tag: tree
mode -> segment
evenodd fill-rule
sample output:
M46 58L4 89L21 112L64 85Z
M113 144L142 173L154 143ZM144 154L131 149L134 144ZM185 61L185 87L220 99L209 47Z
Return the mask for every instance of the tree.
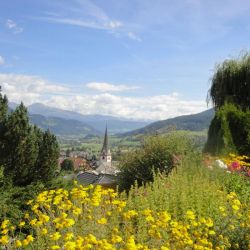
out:
M0 123L6 118L8 110L8 100L6 95L3 96L1 93L1 85L0 88Z
M2 164L5 179L10 179L15 186L25 186L37 181L42 181L45 183L51 180L55 176L55 172L57 168L57 162L59 155L59 147L55 136L50 133L49 131L43 132L38 128L30 124L27 109L22 102L13 112L6 114L6 107L2 107L6 104L6 98L3 98L0 94L0 110L3 110L4 117L0 123L3 126L0 134L0 167Z
M4 158L3 162L4 168L4 175L12 178L14 185L25 185L29 184L32 180L32 170L37 158L38 152L38 147L33 127L29 123L29 121L26 107L21 103L14 112L11 113L7 118L5 124L5 131L3 137L5 146L4 147Z
M231 103L235 104L245 110L250 108L250 53L244 53L238 60L232 59L226 60L222 63L217 65L216 70L212 78L212 82L211 87L208 93L208 100L212 100L213 103L216 109L220 108L226 103Z
M1 93L1 85L0 87L0 165L3 164L4 148L5 147L4 138L5 128L6 130L5 123L6 119L8 110L8 101L6 95L3 96Z
M73 171L74 169L74 165L72 160L68 159L64 159L62 163L61 164L61 170L69 171Z
M36 164L35 166L35 170L36 180L40 180L46 183L47 182L53 179L58 168L59 147L56 138L53 134L52 135L48 129L43 135L39 144L39 151Z
M226 60L222 63L218 65L212 79L211 88L208 93L208 97L212 100L216 111L215 116L210 125L208 133L208 139L204 149L205 152L216 154L225 154L232 152L249 155L250 149L250 80L250 53L245 53L236 60L232 59L230 60Z

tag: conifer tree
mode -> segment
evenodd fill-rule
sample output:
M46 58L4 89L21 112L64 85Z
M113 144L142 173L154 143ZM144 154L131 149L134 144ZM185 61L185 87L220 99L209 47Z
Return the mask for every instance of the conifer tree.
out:
M52 135L48 129L45 133L43 133L42 139L39 144L39 152L38 157L35 168L36 175L36 179L41 181L46 182L50 181L55 175L55 173L58 167L59 147L56 138L53 134Z
M6 95L3 96L1 93L1 85L0 87L0 167L3 163L4 159L4 145L5 147L4 139L5 127L5 123L7 115L8 109L8 101Z
M26 107L21 103L16 109L16 110L9 115L6 122L6 130L4 134L5 146L4 152L5 156L4 165L4 174L11 177L14 185L18 185L20 186L30 184L32 181L32 171L36 161L38 154L38 146L35 132L33 127L29 124L29 120Z
M7 97L5 94L4 97L1 93L1 85L0 87L0 123L2 123L2 122L6 117L8 110L8 102Z

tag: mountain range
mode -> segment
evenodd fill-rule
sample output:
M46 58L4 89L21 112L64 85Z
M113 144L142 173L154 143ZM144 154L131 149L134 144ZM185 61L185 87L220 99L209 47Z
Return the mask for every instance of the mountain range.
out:
M162 134L167 132L171 129L182 130L194 131L198 131L207 130L210 124L210 123L214 116L214 109L208 109L208 110L195 114L189 115L185 115L160 121L154 122L142 128L127 132L122 134L124 136L129 136L143 134L150 134L155 133Z
M210 123L214 115L214 109L210 109L197 114L186 115L150 123L142 121L137 121L105 115L85 115L75 112L56 108L47 106L40 103L36 103L29 106L28 107L29 116L32 123L43 129L50 129L55 135L72 135L76 136L97 135L102 135L107 123L110 134L117 134L121 136L131 136L135 135L156 133L160 134L168 132L170 129L196 131L200 131L208 129ZM10 109L13 109L18 105L15 103L9 102Z
M43 129L50 129L54 134L59 135L84 135L93 134L97 135L103 133L107 124L110 135L111 134L121 133L137 129L143 127L149 123L149 122L129 120L129 119L115 117L111 116L101 115L83 115L79 113L47 106L40 103L34 103L28 107L29 116L32 123ZM16 108L17 104L10 101L9 105L11 109Z

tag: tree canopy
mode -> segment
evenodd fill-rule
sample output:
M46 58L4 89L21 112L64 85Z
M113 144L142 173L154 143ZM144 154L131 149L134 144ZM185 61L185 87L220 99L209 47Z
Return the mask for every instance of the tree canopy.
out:
M44 132L35 126L30 124L27 109L22 102L13 112L8 109L8 104L7 97L2 95L0 91L0 166L2 166L5 179L11 180L14 185L19 186L25 186L37 181L47 182L53 178L57 167L57 160L59 156L59 147L55 136L48 131Z
M222 63L218 65L212 79L212 84L208 96L212 101L215 107L215 116L210 125L208 133L208 139L204 149L204 151L214 154L224 154L232 152L249 155L250 149L250 53L245 53L237 59L226 60Z
M222 63L217 65L216 69L211 82L211 87L208 93L208 100L212 100L215 107L217 109L223 106L226 102L235 104L245 110L250 108L250 53L244 53L237 59L230 59L226 60Z

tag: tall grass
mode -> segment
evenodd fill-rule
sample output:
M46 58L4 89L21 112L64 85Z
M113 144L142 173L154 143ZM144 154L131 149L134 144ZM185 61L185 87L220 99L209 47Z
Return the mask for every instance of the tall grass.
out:
M163 174L156 174L153 182L142 187L134 186L129 193L128 198L128 207L144 208L149 207L154 210L166 210L178 218L182 217L188 209L192 209L200 216L209 216L215 219L219 217L218 207L224 205L226 202L226 190L222 188L222 186L220 182L216 180L214 172L202 165L200 155L196 156L192 155L183 162L172 173L167 176Z

